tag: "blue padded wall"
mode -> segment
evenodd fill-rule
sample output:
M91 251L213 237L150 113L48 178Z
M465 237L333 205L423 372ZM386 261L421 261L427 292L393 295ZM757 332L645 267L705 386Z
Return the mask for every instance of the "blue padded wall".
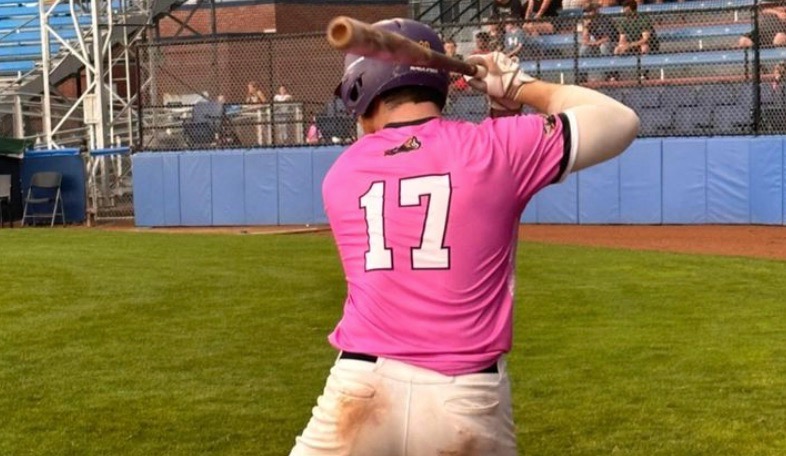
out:
M212 209L211 152L200 152L184 153L180 154L179 171L179 181L181 208L180 213L182 226L209 226L213 224Z
M662 224L662 195L661 188L662 172L661 161L662 153L661 149L662 141L658 139L642 139L634 142L629 149L619 157L620 163L620 223L631 224Z
M337 146L318 149L314 152L312 164L313 168L312 180L313 184L312 192L313 210L313 223L322 224L327 223L327 218L324 212L324 207L322 197L322 182L332 164L336 160L343 150L343 147Z
M136 226L172 226L166 222L163 193L165 184L171 183L164 180L163 165L163 158L165 154L140 153L132 155L134 198L134 213Z
M709 138L706 143L707 159L707 189L707 222L715 224L746 224L750 222L749 185L749 140L745 138Z
M162 161L163 189L163 193L160 197L162 200L164 215L164 224L168 226L176 226L181 225L180 200L180 165L179 154L175 153L166 153L159 159Z
M784 163L783 142L781 138L771 137L750 138L749 160L750 178L750 222L757 224L780 224L784 223L783 190Z
M571 174L565 181L559 184L549 186L540 191L535 197L537 200L537 215L538 223L569 224L578 224L578 179L576 174Z
M620 224L620 161L615 158L599 165L589 168L578 174L578 197L579 223L586 224Z
M683 224L706 223L734 224L745 223L782 225L786 216L786 150L782 137L721 137L713 138L638 139L623 155L604 164L570 175L564 183L549 186L533 197L520 219L525 223L568 224L584 223L601 224ZM140 153L133 156L136 224L142 226L257 225L327 223L321 197L321 183L330 167L343 150L342 146L330 147L160 153Z
M211 165L212 225L245 225L245 190L244 153L240 151L228 151L211 154Z
M526 207L522 215L521 220L520 218L521 223L537 223L537 198L532 198L529 202Z
M312 223L313 215L313 184L312 152L311 148L286 149L279 154L279 224L303 224Z
M244 172L244 186L245 220L247 225L274 225L278 223L278 154L275 150L250 150L245 153Z
M663 223L670 224L701 224L707 222L706 178L706 138L685 138L673 139L669 138L663 140L662 151L662 167Z

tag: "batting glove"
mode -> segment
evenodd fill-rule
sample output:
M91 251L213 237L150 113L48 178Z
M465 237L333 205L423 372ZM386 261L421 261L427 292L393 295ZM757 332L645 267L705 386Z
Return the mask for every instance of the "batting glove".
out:
M492 109L521 110L521 103L515 101L516 95L523 84L535 81L533 77L521 71L519 63L513 59L500 52L493 52L488 54L474 55L465 59L469 63L484 67L486 71L478 77L464 76L468 83L474 89L488 94L492 105Z

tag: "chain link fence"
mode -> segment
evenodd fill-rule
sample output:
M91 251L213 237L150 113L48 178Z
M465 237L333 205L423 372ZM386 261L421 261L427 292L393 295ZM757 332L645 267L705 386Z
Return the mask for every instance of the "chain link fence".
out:
M139 80L143 82L139 106L142 122L139 140L142 150L169 150L297 145L347 143L356 137L355 122L335 103L333 91L341 76L342 66L340 55L329 47L322 33L276 35L272 34L171 43L160 43L139 48L141 65Z
M92 152L86 157L88 212L91 222L99 223L113 221L132 220L134 215L133 206L133 184L130 148L116 148Z
M439 25L437 29L455 56L499 50L519 60L524 71L546 81L586 85L601 91L631 106L642 117L641 137L786 133L786 94L782 77L786 69L786 6L779 4L758 7L746 2L711 1L641 6L635 16L618 6L559 11L559 15L528 21L492 16L474 22ZM328 46L322 32L296 35L269 34L195 41L162 42L139 47L140 110L142 123L138 141L140 150L170 150L349 143L356 138L356 125L332 95L341 75L342 56ZM488 116L486 97L472 92L458 75L452 79L446 117L479 122ZM475 11L496 12L491 7Z

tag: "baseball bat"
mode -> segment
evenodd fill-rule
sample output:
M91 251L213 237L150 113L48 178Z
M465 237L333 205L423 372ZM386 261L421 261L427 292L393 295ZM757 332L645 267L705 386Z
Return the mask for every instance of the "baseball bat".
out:
M345 16L338 16L331 20L327 29L327 41L336 49L343 52L386 61L433 69L444 70L469 76L482 77L485 73L484 67L471 64L435 51L429 48L398 34L375 28L370 24Z

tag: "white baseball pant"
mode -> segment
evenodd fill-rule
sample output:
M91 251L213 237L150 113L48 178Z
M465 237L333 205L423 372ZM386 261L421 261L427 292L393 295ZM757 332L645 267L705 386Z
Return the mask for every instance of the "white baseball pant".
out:
M381 357L374 362L338 358L331 370L323 394L318 398L312 417L302 435L298 437L289 456L516 456L516 445L509 382L504 358L498 362L498 373L487 373L450 376Z

